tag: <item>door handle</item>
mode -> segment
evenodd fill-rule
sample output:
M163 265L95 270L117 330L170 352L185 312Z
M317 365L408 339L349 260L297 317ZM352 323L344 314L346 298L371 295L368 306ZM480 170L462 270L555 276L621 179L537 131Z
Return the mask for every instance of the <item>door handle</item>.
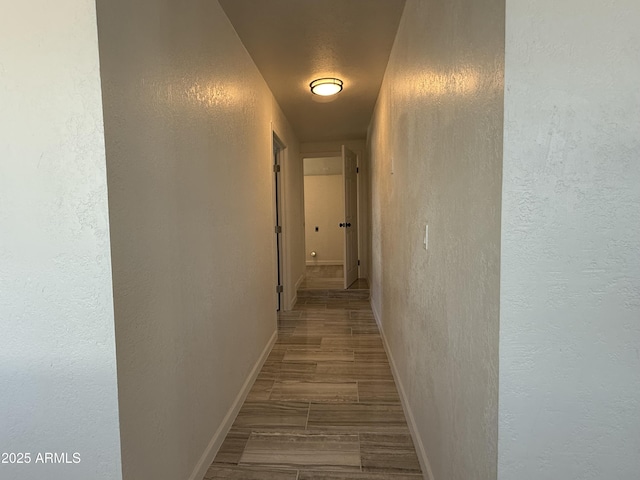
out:
M351 223L346 223L345 226L347 227L351 227Z
M344 228L346 226L345 223L339 223L339 227L342 228Z

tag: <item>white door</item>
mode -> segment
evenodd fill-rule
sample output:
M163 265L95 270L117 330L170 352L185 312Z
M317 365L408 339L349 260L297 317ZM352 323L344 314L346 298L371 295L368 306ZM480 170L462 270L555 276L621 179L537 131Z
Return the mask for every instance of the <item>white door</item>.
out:
M344 185L344 222L339 225L344 228L344 288L346 289L358 279L358 256L357 201L357 156L343 145L342 150L343 171Z

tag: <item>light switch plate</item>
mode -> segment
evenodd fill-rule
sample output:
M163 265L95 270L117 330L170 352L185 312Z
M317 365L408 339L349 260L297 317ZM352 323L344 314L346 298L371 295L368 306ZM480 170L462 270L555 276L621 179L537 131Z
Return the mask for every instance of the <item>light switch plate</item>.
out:
M429 227L427 223L425 226L425 232L423 242L424 249L427 250L428 248L428 247Z

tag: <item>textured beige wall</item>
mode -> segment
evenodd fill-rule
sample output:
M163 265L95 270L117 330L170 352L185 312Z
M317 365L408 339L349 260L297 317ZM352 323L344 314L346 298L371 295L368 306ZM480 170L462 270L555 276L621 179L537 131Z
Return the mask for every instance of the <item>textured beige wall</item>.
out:
M339 223L344 222L344 183L342 175L313 175L304 177L304 187L306 264L343 264L344 250L344 229L339 227ZM318 254L315 258L310 255L313 250ZM315 231L315 226L319 226L319 232Z
M198 464L276 328L275 253L271 124L295 157L298 146L267 87L217 2L100 0L97 4L105 121L113 268L123 471L125 480L170 480L190 478ZM287 209L287 221L299 223L298 239L302 239L301 201ZM285 171L286 183L301 175L301 167Z
M640 99L640 3L636 0L606 1L551 0L507 1L505 62L505 122L500 342L500 480L562 480L607 479L634 480L640 478Z
M21 479L116 480L121 478L116 373L116 360L107 199L107 189L95 3L82 0L27 0L19 2L2 2L0 18L0 453L31 453L30 463L11 464L9 458L0 457L0 479ZM43 452L79 454L80 463L64 464L36 463L36 454Z
M383 330L406 402L422 462L437 480L495 479L497 474L498 354L500 226L503 107L504 3L497 0L408 0L374 115L369 138L372 174L372 304ZM429 223L429 250L423 250L424 228Z

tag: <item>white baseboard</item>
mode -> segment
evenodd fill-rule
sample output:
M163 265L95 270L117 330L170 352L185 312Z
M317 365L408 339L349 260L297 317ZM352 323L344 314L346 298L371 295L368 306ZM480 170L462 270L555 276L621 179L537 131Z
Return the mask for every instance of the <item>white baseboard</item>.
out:
M304 274L305 273L301 274L295 285L294 289L294 293L293 297L289 300L289 304L287 309L284 310L292 310L297 302L297 292L301 284L304 280L305 276Z
M296 293L289 301L289 303L288 308L285 308L285 311L288 311L293 310L297 302L297 290L296 288Z
M344 262L335 260L307 260L306 262L306 266L343 266Z
M434 480L433 473L421 438L418 432L417 426L402 383L390 348L381 323L381 318L376 309L374 300L370 298L371 307L382 338L384 347L388 357L394 379L398 388L404 412L407 419L410 432L416 448L416 452L422 469L425 480Z
M252 386L277 339L277 330L276 330L265 347L260 357L254 366L251 372L245 381L241 389L219 427L213 436L206 449L188 480L202 480L223 442L230 429Z

